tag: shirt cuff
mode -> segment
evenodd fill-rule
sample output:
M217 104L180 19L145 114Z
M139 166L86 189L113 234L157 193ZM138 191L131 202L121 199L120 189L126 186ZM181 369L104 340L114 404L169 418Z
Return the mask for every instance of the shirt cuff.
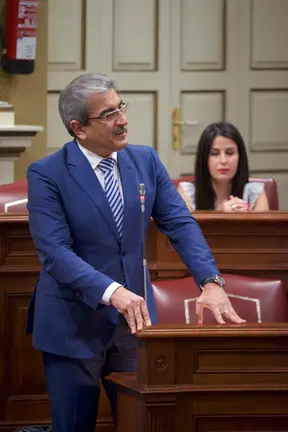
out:
M117 288L121 287L121 285L120 284L116 282L112 282L108 287L103 294L101 302L107 305L111 304L110 303L110 299L112 295Z

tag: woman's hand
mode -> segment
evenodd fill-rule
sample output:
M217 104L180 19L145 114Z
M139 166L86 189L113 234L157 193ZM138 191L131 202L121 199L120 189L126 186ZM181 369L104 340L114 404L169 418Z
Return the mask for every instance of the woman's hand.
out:
M231 195L229 198L229 200L224 202L223 205L223 211L226 212L249 212L249 204L244 201L244 200L237 197L235 197Z

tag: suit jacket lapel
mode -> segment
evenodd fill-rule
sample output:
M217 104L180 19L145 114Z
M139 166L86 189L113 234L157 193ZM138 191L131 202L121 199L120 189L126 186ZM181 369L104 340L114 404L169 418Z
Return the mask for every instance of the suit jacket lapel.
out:
M102 187L89 162L77 145L76 141L72 141L67 146L67 157L68 167L71 174L76 181L82 188L96 205L118 240L120 243L120 239L117 227L111 210L107 199Z

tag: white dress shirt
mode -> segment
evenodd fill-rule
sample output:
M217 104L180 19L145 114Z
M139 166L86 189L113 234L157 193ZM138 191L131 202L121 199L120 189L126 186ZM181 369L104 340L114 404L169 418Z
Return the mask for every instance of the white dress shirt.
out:
M97 155L84 147L77 142L79 148L88 160L100 183L104 191L104 174L98 166L103 158L101 156ZM107 288L104 293L102 297L102 303L109 305L111 296L117 288L122 285L117 282L112 282ZM117 164L117 156L117 152L114 152L110 155L116 162L114 165L113 172L117 180L121 195L123 204L124 205L123 195L123 191L119 172Z

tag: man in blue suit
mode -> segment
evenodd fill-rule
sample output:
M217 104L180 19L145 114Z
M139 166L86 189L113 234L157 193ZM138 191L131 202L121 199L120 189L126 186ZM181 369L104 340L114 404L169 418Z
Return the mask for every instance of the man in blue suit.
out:
M96 422L99 392L99 380L113 371L135 371L137 340L134 333L157 320L150 279L147 273L147 299L144 299L143 265L139 184L143 183L146 187L145 224L146 231L151 215L161 231L167 235L189 269L202 292L197 302L198 322L203 322L203 306L209 306L219 323L224 324L223 316L237 323L244 322L234 311L223 288L223 281L197 223L190 214L154 150L147 146L128 145L127 132L126 104L122 101L113 79L104 75L84 74L71 82L60 94L59 110L63 123L74 139L57 152L32 164L28 170L28 208L31 233L40 258L42 269L29 309L28 320L28 332L33 332L33 346L42 351L48 393L50 398L53 432L93 432ZM103 383L116 420L116 388L103 378Z

